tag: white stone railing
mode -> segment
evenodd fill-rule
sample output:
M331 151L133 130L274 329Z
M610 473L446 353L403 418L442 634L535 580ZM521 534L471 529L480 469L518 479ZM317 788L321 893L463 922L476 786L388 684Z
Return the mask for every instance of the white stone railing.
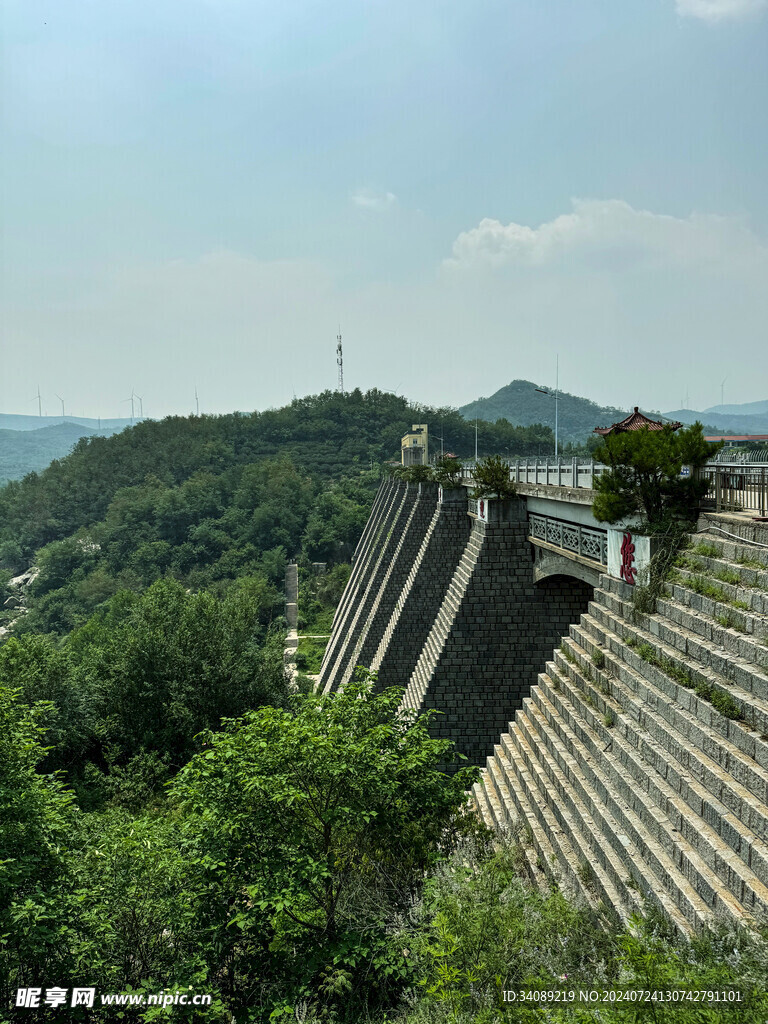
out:
M510 480L519 483L540 484L556 486L592 488L594 477L605 471L606 467L594 461L576 458L568 459L531 458L508 461ZM466 462L463 467L462 474L465 481L473 481L474 462Z

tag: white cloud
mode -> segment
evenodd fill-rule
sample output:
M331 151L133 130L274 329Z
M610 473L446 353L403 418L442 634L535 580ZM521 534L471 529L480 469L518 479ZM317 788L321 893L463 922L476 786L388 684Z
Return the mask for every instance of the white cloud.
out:
M17 396L34 393L30 367L40 367L42 394L60 392L79 413L86 404L91 415L125 413L121 402L134 386L151 414L194 409L195 382L205 411L262 408L336 385L336 327L341 319L345 349L345 379L350 387L400 388L418 401L458 405L493 391L515 377L553 383L555 354L560 353L560 384L570 391L624 407L677 408L688 386L694 408L718 403L720 383L735 363L744 367L741 401L765 398L765 325L768 319L768 247L739 220L709 214L680 218L635 209L621 200L575 202L569 211L537 227L487 220L456 239L452 260L438 272L404 280L359 281L314 262L257 260L245 253L221 250L191 258L75 274L62 287L34 275L27 288L16 288L3 320L8 352L0 382L0 399L7 409L17 408ZM552 411L543 398L542 419Z
M391 192L380 193L368 188L359 188L352 194L351 199L354 205L362 208L380 211L390 208L397 204L397 197Z
M496 266L523 267L566 266L571 269L625 272L630 270L668 266L716 266L744 259L767 259L768 251L742 221L736 218L694 213L685 219L636 209L623 200L572 200L572 211L534 228L513 222L505 225L495 219L485 219L476 227L460 234L453 244L453 255L445 264L450 267Z
M677 13L683 16L693 17L712 22L716 22L731 18L736 18L759 14L768 7L768 0L676 0Z

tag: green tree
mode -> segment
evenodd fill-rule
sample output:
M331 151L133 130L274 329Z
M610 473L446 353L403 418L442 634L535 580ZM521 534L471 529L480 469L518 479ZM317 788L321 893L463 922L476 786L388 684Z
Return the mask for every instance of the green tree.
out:
M645 428L635 431L624 431L606 436L601 447L596 450L594 458L610 468L596 477L594 485L597 495L593 503L593 512L597 520L612 523L629 516L642 515L652 529L659 529L669 517L689 520L695 518L701 499L707 491L707 485L698 472L722 445L708 442L704 438L702 424L698 423L675 432L669 424L656 432ZM682 466L690 466L690 475L681 476Z
M74 677L74 666L68 649L57 644L55 636L30 633L8 639L0 649L0 682L16 691L20 703L29 707L45 702L49 710L46 716L46 737L50 745L43 762L44 770L67 769L85 758L93 741L89 718L91 711Z
M402 469L402 478L408 482L417 483L433 480L433 472L431 467L427 465L417 464L407 466Z
M178 823L169 815L133 815L113 809L105 813L85 816L70 845L70 899L77 911L76 930L69 935L70 983L97 985L101 991L119 992L131 989L148 993L188 988L217 993L218 985L208 971L197 908L198 894L190 886L190 872L178 834ZM205 1014L206 1021L231 1020L216 998L213 1008ZM115 1009L94 1012L96 1019L112 1023ZM178 1011L177 1019L194 1020L194 1012ZM92 1010L84 1020L91 1020L95 1016ZM137 1019L158 1019L150 1016Z
M477 499L487 497L497 497L501 499L509 499L516 495L515 483L510 478L510 472L508 464L499 456L492 455L479 460L473 471L475 486L472 492L472 497Z
M282 662L281 634L268 639L263 617L273 608L272 588L263 579L242 579L220 600L208 593L189 594L174 580L160 580L139 597L119 594L107 614L96 618L71 637L70 648L76 661L78 686L89 695L93 729L109 762L123 764L140 752L153 750L169 755L171 767L179 767L199 746L194 736L203 729L217 727L222 718L235 716L263 703L285 701L286 693Z
M268 978L284 971L283 990L291 997L338 1003L354 1020L362 1002L384 1001L402 982L406 968L401 952L391 949L386 932L396 912L404 912L452 834L449 827L478 771L466 768L447 778L438 765L453 756L450 742L429 738L428 717L400 711L402 692L392 688L374 696L370 680L351 683L342 693L294 699L290 710L264 707L231 724L225 733L208 736L209 748L188 762L175 781L172 789L189 823L190 860L204 870L214 902L205 910L213 931L209 940L231 964L231 991L245 998L249 973Z
M19 985L36 983L40 977L54 977L47 969L58 960L58 948L66 916L58 898L58 889L67 872L65 852L72 826L71 797L56 776L42 774L37 771L45 753L43 742L51 704L39 703L31 707L20 702L16 691L0 683L0 1005L11 1005L11 989Z
M361 502L350 497L338 487L325 492L319 496L312 511L309 516L302 540L302 547L310 561L337 561L350 556L367 520L369 512L369 501Z
M462 479L462 472L463 466L460 460L451 456L445 456L440 458L435 462L434 471L434 479L441 485L445 487L456 487L461 485Z

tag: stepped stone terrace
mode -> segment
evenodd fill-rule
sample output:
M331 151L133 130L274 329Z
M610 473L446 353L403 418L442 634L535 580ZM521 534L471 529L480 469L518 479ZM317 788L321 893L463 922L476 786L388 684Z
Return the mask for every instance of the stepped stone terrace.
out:
M609 907L625 919L655 903L685 935L720 919L750 926L768 911L768 525L752 514L705 512L679 555L653 611L638 611L634 575L622 579L616 538L594 539L601 526L590 517L591 490L572 466L568 486L531 481L518 466L520 499L510 505L468 501L465 489L442 490L430 483L383 482L356 554L352 576L340 603L318 684L328 692L346 685L358 664L379 671L379 685L401 685L408 707L442 711L434 720L434 735L448 736L483 772L471 799L489 827L523 836L527 870L536 885L556 882L594 904ZM541 539L541 520L550 522L549 539Z

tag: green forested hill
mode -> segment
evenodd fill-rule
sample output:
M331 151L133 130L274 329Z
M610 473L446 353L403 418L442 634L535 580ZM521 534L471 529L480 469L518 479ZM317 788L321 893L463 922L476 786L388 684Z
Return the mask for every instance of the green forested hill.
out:
M34 429L0 429L0 486L11 480L21 479L30 472L39 472L54 460L66 456L81 438L93 436L98 431L74 423L66 422ZM106 427L98 432L106 437L115 432L113 428Z
M0 568L15 573L36 561L42 571L29 592L31 612L16 624L16 630L69 632L121 589L138 592L167 575L193 590L212 587L222 592L232 580L255 573L277 584L282 580L286 557L302 553L310 560L327 561L349 556L366 520L381 461L399 455L400 436L416 421L427 421L456 452L470 452L474 446L474 428L455 411L409 406L405 399L375 391L342 395L330 391L269 412L148 420L111 437L83 437L70 455L0 490ZM523 455L550 449L551 433L541 428L517 429L505 422L480 425L479 451L508 451Z
M233 481L239 468L276 454L289 459L300 472L325 481L360 472L389 458L399 458L400 438L416 419L429 421L433 441L440 432L456 454L470 454L474 445L474 425L466 422L456 411L412 406L403 398L373 390L363 394L357 390L345 395L332 392L297 400L279 410L217 416L170 417L160 422L147 421L111 437L82 438L69 456L0 490L0 566L18 568L43 544L64 538L102 519L120 488L143 486L175 488L198 473ZM552 443L548 428L513 429L508 423L480 425L480 451L502 451L509 448L516 454L538 454Z
M494 421L502 417L514 425L523 427L543 423L553 429L555 418L554 398L535 390L541 386L525 380L515 380L488 397L482 397L460 408L459 412L468 420L480 419ZM602 406L588 399L561 391L559 395L559 415L558 432L561 445L583 445L595 437L593 433L595 426L608 426L624 418L630 410ZM768 430L768 418L764 413L756 414L765 404L757 402L740 406L726 407L724 413L714 408L703 413L690 410L676 410L664 413L664 418L691 424L697 421L703 422L706 433L730 432L761 433ZM754 410L755 415L735 415L732 410ZM658 419L661 415L658 411L645 409L645 414Z
M535 423L545 423L554 428L555 400L536 391L536 387L544 387L525 380L515 380L488 397L482 397L460 408L460 413L468 419L480 418L492 421L503 416L515 425L526 426ZM559 397L559 438L562 443L582 444L591 436L595 426L607 426L626 417L628 411L613 407L603 407L587 399L561 391Z

